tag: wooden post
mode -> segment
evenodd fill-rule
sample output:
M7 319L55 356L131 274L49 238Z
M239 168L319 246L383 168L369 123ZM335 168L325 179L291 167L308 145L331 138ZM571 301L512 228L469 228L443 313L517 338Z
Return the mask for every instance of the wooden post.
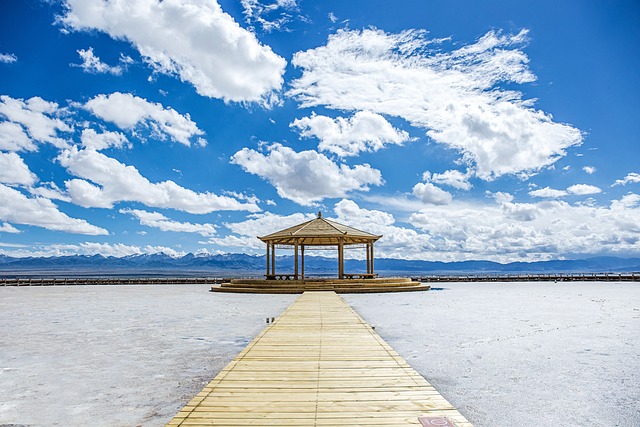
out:
M344 242L343 238L339 238L338 253L338 275L339 279L343 279L344 277Z
M275 267L275 243L272 243L271 254L271 270L272 268L271 274L274 275L276 270Z
M303 243L301 246L301 276L302 280L304 280L305 274L305 264L304 259L305 261L304 254L305 247Z
M298 249L299 245L298 243L298 239L295 239L294 244L294 279L298 281Z
M270 245L267 241L266 246L266 275L269 275L270 273Z
M371 252L371 270L370 274L374 274L374 244L372 241L370 250Z
M371 262L370 264L371 258L371 250L370 252L371 243L367 243L366 246L366 272L367 274L371 274Z

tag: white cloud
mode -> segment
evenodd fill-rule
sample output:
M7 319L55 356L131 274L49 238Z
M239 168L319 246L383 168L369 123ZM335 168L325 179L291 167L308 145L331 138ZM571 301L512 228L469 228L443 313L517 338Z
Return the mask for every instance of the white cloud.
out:
M10 224L6 223L4 223L0 225L0 233L2 232L6 233L17 234L21 233L21 231L14 227Z
M427 171L424 172L423 179L426 182L432 182L437 184L450 186L462 190L470 190L472 186L468 179L471 177L471 172L463 173L457 170L448 170L440 174Z
M4 117L9 121L24 127L31 138L41 142L49 143L59 148L65 148L69 146L66 141L58 136L58 132L70 132L72 129L60 119L55 117L50 117L59 113L58 103L48 102L39 97L34 97L25 101L21 99L15 99L5 95L0 95L0 117ZM25 150L34 151L31 145L25 142L24 137L18 136L19 140L15 141L15 145ZM10 128L4 125L3 132L9 132L9 135L18 135L16 127Z
M554 189L547 187L540 189L530 191L528 194L533 197L548 198L561 198L571 194L574 195L582 195L597 194L602 192L602 190L595 186L584 184L577 184L570 186L565 190L560 190Z
M0 220L15 224L30 225L63 232L92 235L104 235L108 234L107 230L90 224L84 220L71 218L62 212L58 210L57 206L51 202L51 200L40 197L32 198L27 197L19 191L1 184L0 185L0 199L2 202L0 205Z
M36 175L31 172L26 164L25 164L23 159L15 153L12 152L8 153L0 152L0 183L29 186L32 186L37 180Z
M375 205L383 206L385 210L396 212L414 212L419 210L424 207L424 202L409 193L398 193L393 195L377 194L372 194L362 195L358 198L366 202L369 202Z
M411 224L432 237L436 252L421 255L426 259L486 259L503 262L510 262L519 257L525 261L544 260L569 255L627 255L640 251L640 230L637 219L640 212L638 205L640 198L636 195L629 195L619 201L613 201L609 207L579 204L573 205L563 201L545 201L533 204L506 202L493 205L472 203L453 203L445 208L427 207L409 217Z
M630 183L640 183L640 173L631 172L626 175L625 178L614 181L616 182L611 186L622 185L626 185Z
M123 164L94 150L78 150L76 146L60 153L58 160L70 173L84 179L74 179L66 182L67 192L73 202L82 206L91 207L111 208L115 203L123 201L136 201L152 207L170 208L196 214L202 214L220 210L235 210L260 211L254 203L242 203L231 197L219 196L208 192L200 193L184 188L169 180L157 183L152 183L140 174L135 167Z
M188 146L192 137L204 134L191 119L189 114L182 115L170 107L165 108L159 103L153 103L131 94L115 92L109 95L98 95L86 103L86 107L94 114L102 119L113 123L122 129L132 130L139 125L150 127L154 136L160 139L165 139L167 135L173 140Z
M65 0L66 12L60 21L69 29L83 31L95 29L109 34L112 38L131 42L155 72L177 76L183 81L192 84L200 95L222 99L226 101L273 102L274 92L281 88L286 61L256 39L254 34L244 29L213 0L113 0L106 2L102 0Z
M214 245L227 249L231 249L237 252L239 248L241 252L253 254L259 253L264 251L264 244L258 240L255 236L246 236L228 235L223 237L214 237L199 243Z
M598 170L595 167L591 166L585 166L581 169L583 169L583 171L590 175L595 173Z
M341 157L358 155L362 151L376 151L382 148L387 144L396 144L400 145L408 140L409 136L407 132L395 129L385 118L378 114L365 111L359 111L348 119L341 117L333 118L314 114L312 116L294 120L290 126L299 129L301 136L306 137L317 137L320 141L318 148L322 151L329 151Z
M567 191L561 190L553 189L549 187L544 188L535 190L529 192L528 194L533 197L550 198L560 198L565 196L568 194Z
M37 151L37 147L27 135L20 124L9 122L0 122L0 150L11 151Z
M640 206L640 195L633 193L629 193L621 198L619 201L612 201L612 207L618 209L632 208Z
M329 20L333 23L335 23L339 20L338 19L333 12L330 12L328 15Z
M520 222L527 222L535 220L540 214L540 209L536 204L522 203L510 203L508 202L501 205L504 218L511 219Z
M260 202L260 199L254 195L249 195L232 191L223 191L223 195L229 196L239 200L243 200L252 203L256 204Z
M134 59L129 56L122 53L120 53L120 55L119 62L120 62L125 65L125 67L134 63L135 63Z
M413 188L413 194L424 203L428 204L439 205L445 205L451 203L453 199L451 194L446 191L441 189L430 183L417 183Z
M276 143L267 148L269 154L265 155L252 149L244 148L232 156L231 162L241 166L245 171L259 176L273 185L281 197L286 198L302 205L309 206L326 198L344 197L348 193L355 190L362 191L369 191L369 185L381 185L383 181L379 170L371 168L368 164L356 165L352 168L344 164L339 165L333 162L324 155L312 150L296 152L290 148Z
M575 195L582 195L597 194L603 192L600 188L592 185L582 184L576 184L567 188L568 192Z
M121 148L126 145L130 145L125 135L119 132L111 132L107 131L99 134L94 129L89 128L82 130L81 139L82 145L87 148L90 148L98 151L101 150L112 147L117 148Z
M84 242L77 244L62 244L40 245L32 249L24 248L8 251L0 249L0 253L10 256L17 257L45 257L60 256L83 255L89 256L96 255L101 255L107 257L122 257L149 254L155 254L162 253L174 257L180 257L187 254L168 247L160 246L136 246L121 244L122 243L115 244L91 242Z
M146 226L160 229L162 231L167 231L193 233L197 233L203 236L210 236L216 234L216 229L214 225L209 223L199 224L195 224L187 222L179 222L170 219L160 213L134 209L122 209L118 212L125 214L129 214L137 218L141 224Z
M17 56L14 54L6 54L0 53L0 63L13 63L17 61Z
M77 50L77 52L83 60L82 64L70 64L73 66L81 67L84 71L88 73L101 74L107 73L115 75L121 75L123 70L121 66L110 66L102 62L98 56L94 55L93 48L89 47L90 48L85 50L83 49Z
M29 189L30 193L35 196L40 196L48 199L52 199L59 200L67 202L71 202L71 198L53 182L44 182L40 186Z
M336 215L336 221L370 233L384 236L375 243L375 254L377 258L383 257L407 259L424 259L425 252L433 253L434 247L431 236L420 233L413 229L397 226L394 216L386 212L361 208L353 201L344 199L334 205L334 211ZM357 257L363 257L364 253L354 253L350 256Z
M568 125L554 122L549 114L532 108L533 100L523 100L520 93L500 88L500 84L520 84L534 81L535 77L527 68L528 58L518 47L526 41L527 31L514 35L504 35L491 31L472 44L447 53L429 53L428 45L437 41L427 39L424 32L410 30L395 35L373 29L360 31L341 31L331 36L325 46L295 54L292 63L303 71L302 76L293 82L289 95L295 97L303 107L326 106L330 108L351 111L365 110L385 115L402 117L415 126L424 128L433 140L458 151L480 179L490 180L506 174L528 174L550 165L566 154L565 150L582 142L580 131Z
M297 12L299 8L296 0L276 0L268 3L257 0L241 0L246 22L251 25L255 23L259 24L265 32L286 30L286 24L292 21L293 18L292 13Z
M493 193L489 192L486 192L488 196L494 199L497 203L502 204L509 203L513 201L515 197L511 194L506 192L499 192L501 191Z
M285 216L274 214L270 212L263 212L249 215L247 220L234 223L224 223L224 226L234 233L224 237L213 237L205 243L214 244L226 248L239 248L243 251L256 252L264 252L265 244L258 239L257 236L264 236L279 230L284 229L315 218L315 214L307 214L297 213Z
M262 236L314 219L316 216L312 214L297 213L289 215L279 215L269 212L250 214L247 220L237 223L225 223L224 225L234 233L239 235L251 237ZM262 245L264 243L257 241Z

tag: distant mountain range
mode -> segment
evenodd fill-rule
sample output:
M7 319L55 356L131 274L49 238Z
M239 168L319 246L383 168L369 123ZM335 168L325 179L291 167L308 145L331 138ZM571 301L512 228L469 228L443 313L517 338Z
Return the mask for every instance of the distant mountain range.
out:
M147 255L136 255L124 257L86 256L35 257L19 258L0 255L0 276L8 277L17 276L86 276L120 276L124 275L157 276L259 276L265 273L265 257L242 254L204 255L188 254L182 257L172 257L162 253ZM375 270L381 275L412 275L453 274L532 273L640 272L640 258L593 257L588 259L543 261L537 262L516 262L504 264L487 261L438 262L380 258L375 260ZM337 275L337 259L307 256L305 260L305 274L310 275ZM283 256L277 258L276 264L278 271L285 273L293 271L293 256ZM345 260L345 271L350 272L364 272L366 268L364 261L352 260Z

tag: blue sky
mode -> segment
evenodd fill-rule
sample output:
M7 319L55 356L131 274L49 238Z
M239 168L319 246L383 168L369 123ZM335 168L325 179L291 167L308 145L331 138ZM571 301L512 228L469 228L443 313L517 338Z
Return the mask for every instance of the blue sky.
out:
M312 218L320 209L326 217L385 236L377 243L377 256L445 261L483 259L504 262L571 258L597 255L640 256L640 87L635 83L640 72L640 4L634 1L549 1L527 2L491 1L385 1L238 0L45 0L0 3L0 255L39 256L79 254L123 256L144 253L265 253L256 237Z

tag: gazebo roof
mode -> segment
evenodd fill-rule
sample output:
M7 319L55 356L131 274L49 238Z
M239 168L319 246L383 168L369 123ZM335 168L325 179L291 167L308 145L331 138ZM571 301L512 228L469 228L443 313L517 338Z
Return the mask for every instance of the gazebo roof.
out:
M258 237L261 241L266 242L280 244L293 244L297 241L300 244L314 246L337 245L342 238L344 244L353 244L374 242L383 236L368 233L324 218L318 212L318 217L314 219L280 231L275 232L263 237Z

